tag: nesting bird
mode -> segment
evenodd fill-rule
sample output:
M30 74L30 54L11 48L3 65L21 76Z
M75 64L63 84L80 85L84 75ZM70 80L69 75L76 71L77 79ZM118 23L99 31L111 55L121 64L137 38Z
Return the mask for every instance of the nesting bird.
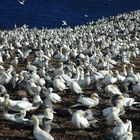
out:
M70 84L70 90L75 93L77 94L81 94L85 92L82 91L82 89L78 83L76 82L78 81L73 80Z
M78 110L72 114L72 125L73 123L74 127L79 128L84 128L82 129L87 128L91 125L90 124L89 121L84 117L85 113L85 112L81 110Z
M97 93L93 93L91 94L91 98L89 97L84 97L84 95L80 95L78 99L77 100L78 103L81 103L79 104L74 105L73 107L76 106L80 105L85 106L89 108L96 107L94 106L98 105L99 101L99 99L101 99L98 95Z

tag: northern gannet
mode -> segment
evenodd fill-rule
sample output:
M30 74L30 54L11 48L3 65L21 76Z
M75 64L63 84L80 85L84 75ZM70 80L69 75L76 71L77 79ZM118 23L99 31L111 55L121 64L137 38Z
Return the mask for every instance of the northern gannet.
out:
M121 95L121 97L119 94L115 101L116 103L114 104L116 104L118 100L122 100L123 102L123 106L125 107L129 107L136 104L140 104L140 102L135 102L134 98L126 97Z
M50 134L43 130L39 127L39 121L37 116L36 115L32 115L31 119L33 120L34 126L33 131L34 137L38 140L54 140L54 139Z
M66 26L67 24L66 20L63 20L62 23L63 26Z
M111 98L116 94L122 95L122 94L119 89L116 85L107 85L105 88L105 93Z
M89 108L93 107L97 105L98 105L99 101L99 99L102 99L96 94L98 93L93 93L92 92L91 97L85 97L82 95L81 94L77 100L78 104L79 102L80 104L73 105L72 107L79 106L80 105L85 106Z
M22 110L31 111L29 110L34 110L38 108L38 106L32 106L34 105L27 100L13 100L9 99L9 94L5 94L4 99L4 104L10 109L14 111L16 111L20 112Z
M113 134L117 140L118 139L119 139L126 134L128 134L126 133L130 131L131 133L132 129L132 124L130 120L127 120L126 123L124 123L121 121L119 121L117 126L113 128Z
M24 4L26 0L21 0L23 1L19 0L18 1L21 5L25 5Z
M74 127L79 128L88 128L90 125L89 121L84 117L85 113L85 112L81 110L77 110L76 112L72 113L72 125L73 123Z
M49 96L51 101L55 103L60 102L61 102L61 97L57 94L52 92L53 90L54 89L50 87L48 90L49 94L48 92L49 95L47 96Z
M82 90L82 89L76 80L73 80L70 84L70 90L75 93L78 94L84 93Z
M29 124L29 119L25 118L26 114L26 110L21 110L20 113L8 113L8 109L4 104L3 118L6 120L12 121L18 123Z

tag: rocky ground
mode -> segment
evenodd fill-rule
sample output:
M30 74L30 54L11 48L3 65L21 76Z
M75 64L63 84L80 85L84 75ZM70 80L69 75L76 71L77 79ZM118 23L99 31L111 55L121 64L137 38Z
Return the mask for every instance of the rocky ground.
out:
M105 140L113 139L111 134L113 126L109 126L106 124L106 120L103 118L102 114L102 110L107 107L110 106L108 98L104 96L104 93L100 94L101 99L99 105L95 107L92 109L94 113L95 118L98 122L91 128L86 129L82 130L76 129L72 126L70 113L68 112L66 108L74 104L74 103L76 96L71 94L68 90L65 95L62 95L62 98L63 102L54 106L54 111L57 111L56 112L52 126L51 134L54 138L56 140L90 140L94 139ZM32 134L33 127L31 126L27 126L20 124L15 123L8 121L3 120L2 117L2 113L1 111L0 124L0 140L34 140L33 133ZM127 108L126 111L125 115L121 116L121 119L125 121L127 119L131 120L132 122L133 128L133 132L134 140L139 140L140 138L140 106L138 105L133 107L135 108ZM133 62L136 66L135 71L140 72L140 57L136 57L138 58L132 59ZM35 112L31 112L27 113L27 118L31 118L31 114L37 114L43 110L40 109ZM88 88L84 90L84 91L87 96L91 93L94 92L93 89ZM16 68L18 72L19 71L24 68L24 64L19 64ZM130 97L137 99L135 100L140 102L140 99L136 96L131 93L130 92ZM10 61L8 63L8 61L4 64L8 66ZM14 96L15 91L9 91L9 92L13 93ZM33 55L32 57L31 55L29 59L32 59ZM13 96L13 98L17 98L15 97Z

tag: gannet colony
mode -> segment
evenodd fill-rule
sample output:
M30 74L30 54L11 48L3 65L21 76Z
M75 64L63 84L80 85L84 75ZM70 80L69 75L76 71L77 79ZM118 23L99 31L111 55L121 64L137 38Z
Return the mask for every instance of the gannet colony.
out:
M47 29L48 28L36 29L38 28L29 29L27 25L18 28L16 27L12 30L1 30L0 33L0 114L0 139L9 138L9 140L23 138L29 140L33 139L40 140L72 140L70 139L83 140L101 139L108 140L130 140L134 139L138 140L140 137L140 113L140 71L139 66L140 62L140 10L122 14L114 17L104 18L95 22L91 22L87 25L77 26L73 28Z

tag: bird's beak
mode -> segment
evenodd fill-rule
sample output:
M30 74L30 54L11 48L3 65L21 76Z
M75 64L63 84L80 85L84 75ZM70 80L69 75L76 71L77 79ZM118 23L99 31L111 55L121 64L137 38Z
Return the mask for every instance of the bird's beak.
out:
M101 99L98 95L97 98L101 100L102 98Z
M54 111L51 111L55 114L58 114Z

